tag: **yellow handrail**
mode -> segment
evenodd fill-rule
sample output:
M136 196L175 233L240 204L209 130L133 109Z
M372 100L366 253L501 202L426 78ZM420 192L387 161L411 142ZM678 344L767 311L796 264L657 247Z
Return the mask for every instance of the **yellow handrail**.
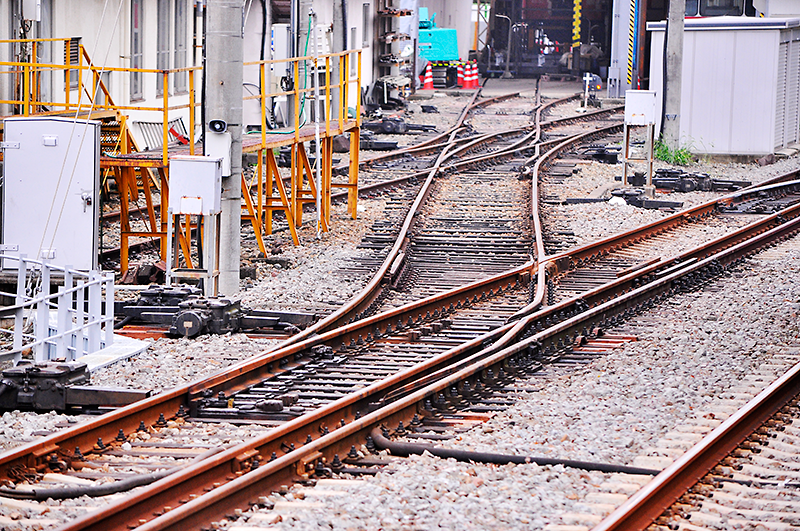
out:
M195 73L203 71L200 66L171 69L108 67L95 65L84 47L79 44L78 64L69 63L74 40L66 38L47 39L2 39L0 43L33 43L34 53L40 43L63 42L65 47L64 64L38 62L35 52L30 62L0 61L0 75L7 74L21 75L22 96L18 99L0 99L0 105L19 106L23 115L37 114L44 115L68 112L82 113L97 110L113 111L121 115L129 111L160 113L162 122L162 162L168 163L169 116L171 112L189 109L190 154L194 154L195 112L200 103L196 102ZM309 82L304 89L300 73L300 62L310 62L318 66L312 71L321 74L319 67L325 68L324 87L320 86L320 96L327 100L323 108L326 135L331 135L332 95L337 88L340 95L337 116L338 130L343 132L348 116L348 101L352 83L356 85L356 92L360 90L361 72L361 49L319 55L246 62L242 66L257 66L261 90L257 94L243 97L243 100L256 100L260 103L261 149L267 145L268 99L284 96L292 98L295 104L294 139L299 142L301 122L300 111L302 103L314 90ZM102 76L102 72L117 72L125 74L152 74L163 77L164 87L169 87L169 76L189 72L188 103L170 104L169 89L155 100L161 103L142 105L116 103ZM64 73L63 101L45 101L40 97L37 76L47 71ZM290 63L295 82L291 90L270 92L267 83L267 69L270 65ZM75 89L70 86L73 71L77 73L77 94L86 94L88 101L79 98L77 102L72 101L71 92ZM331 80L330 67L338 60L338 83ZM349 71L352 54L356 54L358 67L352 77ZM360 98L356 98L357 120L360 125ZM89 74L93 87L87 87L84 76ZM102 93L105 102L98 104L95 100ZM309 67L304 76L313 75ZM49 100L59 99L52 96Z

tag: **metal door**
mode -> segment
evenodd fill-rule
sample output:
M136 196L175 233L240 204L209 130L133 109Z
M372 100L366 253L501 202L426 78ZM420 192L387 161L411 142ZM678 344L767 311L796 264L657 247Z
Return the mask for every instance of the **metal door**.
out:
M14 249L32 259L46 259L52 264L62 266L69 265L76 269L84 270L97 269L99 213L99 185L100 123L92 121L75 121L65 118L28 118L7 118L4 123L4 172L2 241L6 249ZM2 268L17 267L10 259Z

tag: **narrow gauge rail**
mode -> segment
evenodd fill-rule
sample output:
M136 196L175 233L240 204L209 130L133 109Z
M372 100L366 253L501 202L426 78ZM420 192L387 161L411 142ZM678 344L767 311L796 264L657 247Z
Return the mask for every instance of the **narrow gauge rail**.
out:
M334 344L338 343L340 349L343 344L345 349L350 348L350 345L354 340L357 346L359 341L355 339L356 333L374 333L377 329L377 335L384 335L394 333L391 327L393 322L396 322L398 327L402 329L408 326L408 321L403 318L408 317L412 319L412 325L424 320L428 317L421 312L430 312L432 307L431 319L436 320L441 318L442 314L446 314L450 312L452 308L447 303L464 306L464 299L465 295L472 298L465 304L473 304L479 302L478 297L474 290L483 290L490 289L488 297L493 296L493 290L507 291L510 285L513 288L517 281L524 284L530 273L530 266L518 268L510 273L496 276L485 283L476 283L472 286L438 295L431 300L414 303L403 307L387 314L368 319L361 323L354 323L335 333L327 334L322 334L325 339L335 339ZM339 423L337 419L340 416L347 419L353 419L350 423L345 422L345 426L338 429L333 433L344 434L349 431L349 426L354 422L360 422L355 419L358 415L354 411L368 411L374 407L374 396L369 395L364 392L360 392L338 400L340 406L342 401L349 402L344 409L351 410L350 414L345 415L341 409L334 411L332 407L325 407L321 409L319 414L299 418L271 431L272 434L282 440L278 444L277 440L272 440L274 451L277 457L279 452L283 453L286 449L290 450L288 455L295 457L305 453L306 448L310 450L312 445L316 444L312 435L311 445L306 445L301 448L299 445L308 440L310 433L306 433L304 437L297 439L289 435L288 425L308 422L312 422L318 428L322 426L330 428L334 427ZM227 469L224 477L230 476L233 471L237 470L236 466L232 467L230 460L223 459L223 455L231 454L234 450L239 452L235 457L237 457L238 471L243 472L248 469L255 468L254 473L262 468L256 466L263 461L263 458L272 453L263 453L268 449L261 447L257 451L257 455L262 456L254 465L253 458L256 455L251 452L255 449L252 446L250 449L242 452L242 448L231 449L216 457L191 466L185 472L180 472L162 481L176 481L179 477L183 477L183 482L188 481L190 477L197 479L198 476L192 475L198 472L197 467L210 467L212 462L222 458L221 469ZM276 354L267 356L271 360L267 363L277 362L275 366L266 368L267 371L272 370L282 373L289 370L293 367L297 367L308 364L311 360L302 358L298 359L296 355L312 345L313 342L308 341L306 345L296 345L289 348L282 357ZM405 390L398 385L403 383L403 379L395 376L387 385L384 381L371 387L383 387L384 392L394 387L394 392L395 396L400 396L419 387L419 383L409 388L406 383ZM229 378L227 382L218 381L217 384L225 384L229 390L242 384L247 377L242 378L245 374L247 363L237 367L235 371L237 376ZM442 358L452 359L457 354L451 353L447 356L443 355L439 356L436 360L426 364L426 370L429 371L440 367L444 367ZM404 378L418 378L425 375L425 371L420 371L416 372L409 370L404 373ZM564 345L564 338L560 336L558 342L554 340L545 346L542 342L543 348L556 350L559 342ZM485 343L486 337L470 341L472 350L478 349ZM319 350L312 354L324 360L331 352L331 351ZM782 219L791 219L793 215L792 212L782 212ZM153 501L152 499L145 504L157 507L161 500ZM388 411L387 408L392 409L393 406L387 406L369 415ZM459 351L458 354L466 354L465 348L455 348L450 351ZM186 486L184 482L184 486L171 494L172 496L178 492L185 492ZM310 466L319 457L315 454L314 458L305 463ZM726 242L717 244L723 247L731 245L731 239ZM171 393L171 398L176 399L176 407L181 397L178 397ZM279 367L281 359L287 360L283 367ZM673 280L672 276L668 276L668 286ZM662 279L656 282L662 289L661 283L665 281ZM45 449L43 455L49 455L50 450ZM109 524L111 520L105 520L103 526ZM767 224L761 226L761 230L771 225ZM171 518L169 511L163 516ZM514 363L513 366L521 366L525 364ZM328 416L322 414L323 410L327 410ZM278 458L275 462L276 464L284 458ZM773 219L769 222L775 224L777 220ZM451 366L447 371L452 372L454 370ZM212 488L214 483L220 483L220 481L211 482ZM357 410L353 408L361 406L363 408ZM175 502L167 507L175 507ZM291 451L292 445L295 445L295 450ZM217 491L219 494L226 486ZM527 349L531 346L529 344L523 348ZM499 375L502 373L498 370L495 374ZM50 438L52 443L55 443L54 438ZM164 505L161 505L161 512L163 512ZM263 359L254 363L258 365ZM481 294L481 299L487 296ZM349 337L351 343L346 343ZM742 234L736 236L741 239ZM195 385L195 392L199 391ZM207 387L201 392L206 392ZM127 520L128 525L132 520ZM361 336L366 339L369 336ZM532 331L527 328L526 332ZM300 468L304 470L305 465ZM195 492L202 492L200 489ZM411 394L416 394L419 390ZM361 404L356 404L359 400ZM406 419L407 423L411 419ZM298 442L288 442L296 440ZM207 488L208 483L204 484ZM322 439L328 436L324 435ZM425 389L430 386L421 388ZM128 432L124 431L123 435ZM609 296L607 292L605 296ZM516 324L512 329L516 328ZM497 363L496 359L493 363ZM140 409L140 413L144 411ZM219 475L216 479L220 479ZM686 267L691 268L691 265ZM553 332L549 333L555 333L560 331ZM569 330L573 332L576 330ZM280 448L284 446L283 450Z
M627 530L643 530L655 522L672 528L695 526L712 525L729 525L744 528L760 525L767 529L790 529L798 526L797 465L798 455L797 440L800 435L800 364L798 364L739 410L634 495L596 527L594 531ZM698 514L701 505L709 505L728 516L727 522L708 514Z

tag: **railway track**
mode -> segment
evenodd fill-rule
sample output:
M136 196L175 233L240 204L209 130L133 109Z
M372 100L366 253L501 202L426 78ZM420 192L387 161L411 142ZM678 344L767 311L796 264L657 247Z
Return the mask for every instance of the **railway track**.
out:
M653 524L662 529L745 528L792 529L800 525L798 517L798 457L797 442L800 437L800 364L795 364L791 369L739 409L622 505L594 529L600 530L623 529L646 529Z
M68 529L140 529L199 528L252 500L254 493L297 477L306 477L362 443L378 423L388 426L414 425L414 414L434 423L446 411L458 422L472 422L503 405L499 394L514 375L538 370L544 365L562 362L576 351L568 347L595 337L600 329L674 292L703 281L704 276L720 274L725 266L772 240L795 231L797 207L788 207L744 229L671 259L652 263L540 310L547 279L570 265L570 256L547 257L535 236L538 265L518 253L517 262L480 271L489 279L443 285L433 293L419 293L376 314L387 298L370 292L351 307L336 312L315 330L257 358L241 364L230 371L109 414L105 418L49 438L37 445L13 451L0 458L0 467L9 477L24 478L53 472L73 474L74 465L85 470L97 458L107 468L114 457L123 462L116 473L121 478L139 474L135 458L155 454L178 465L165 477L131 495L124 504L108 506L70 524ZM385 257L375 283L413 277L399 265L391 275L399 253ZM263 426L263 434L239 442L220 422ZM528 151L543 148L526 145L501 150L502 157L527 159ZM430 174L415 201L416 207L435 197ZM705 205L709 210L753 200L748 194ZM593 253L602 255L625 242L614 238L595 245ZM405 217L405 234L413 224L418 233L430 238L424 223L414 223L414 214ZM479 160L463 160L452 165L488 164L488 153ZM231 444L215 455L202 455L227 441ZM454 404L470 402L472 408L461 412ZM402 250L405 237L392 245L392 252ZM433 231L448 226L441 220L434 220ZM445 157L440 154L433 168L442 167ZM775 192L788 196L787 187L776 187ZM534 177L530 197L537 197ZM154 466L163 474L164 464ZM64 479L50 475L50 482ZM53 497L53 490L40 495Z

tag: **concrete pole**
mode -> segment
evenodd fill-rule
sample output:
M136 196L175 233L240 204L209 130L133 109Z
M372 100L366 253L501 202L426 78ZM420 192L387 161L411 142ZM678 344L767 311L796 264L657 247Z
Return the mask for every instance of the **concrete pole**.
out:
M666 40L665 46L666 50L665 64L666 68L664 90L664 119L662 123L662 138L667 147L673 150L680 148L680 121L683 41L685 1L681 0L670 0Z
M222 178L220 234L219 289L221 295L234 296L239 290L241 219L242 129L243 109L242 89L243 83L243 16L244 0L207 0L206 57L205 79L206 91L204 134L209 135L208 123L216 118L227 122L227 130L231 135L231 174Z
M347 50L347 23L345 20L345 13L342 0L333 0L333 13L332 52L341 52ZM340 95L338 90L332 92L333 97L331 102L332 118L338 118L338 109L340 109ZM338 59L331 59L331 83L338 83L339 75L339 63Z

